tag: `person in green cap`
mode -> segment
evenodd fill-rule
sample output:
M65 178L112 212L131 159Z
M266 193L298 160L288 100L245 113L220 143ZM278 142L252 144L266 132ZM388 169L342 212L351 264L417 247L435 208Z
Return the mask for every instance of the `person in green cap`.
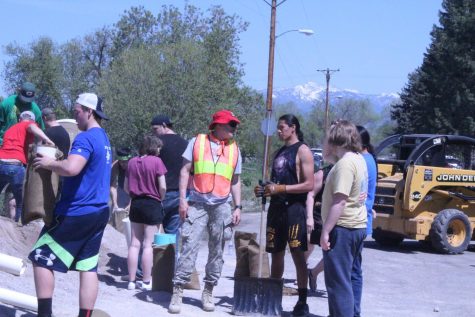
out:
M14 94L6 98L0 105L0 145L3 144L3 139L5 131L15 124L19 122L19 115L25 111L31 111L35 115L38 126L43 130L45 129L44 123L42 117L41 111L37 104L34 102L35 98L36 89L35 85L29 82L24 82L19 89L17 94Z

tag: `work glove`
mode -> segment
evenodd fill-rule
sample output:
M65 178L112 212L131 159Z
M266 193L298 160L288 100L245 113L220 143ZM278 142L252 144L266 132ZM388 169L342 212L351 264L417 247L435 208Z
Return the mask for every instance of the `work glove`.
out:
M264 186L262 185L256 185L254 189L255 198L256 197L263 197L264 191Z
M265 185L264 190L264 196L267 197L286 193L286 185L281 184L269 183Z

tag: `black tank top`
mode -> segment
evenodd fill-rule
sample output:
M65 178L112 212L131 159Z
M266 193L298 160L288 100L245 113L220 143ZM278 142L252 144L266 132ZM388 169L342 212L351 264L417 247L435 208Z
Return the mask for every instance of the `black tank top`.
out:
M284 146L278 150L273 161L271 173L271 180L273 183L280 184L291 185L299 183L297 175L296 162L297 153L299 148L303 143L302 142L298 142L289 146ZM300 193L298 194L285 194L273 196L272 195L271 202L305 202L306 200L307 193Z

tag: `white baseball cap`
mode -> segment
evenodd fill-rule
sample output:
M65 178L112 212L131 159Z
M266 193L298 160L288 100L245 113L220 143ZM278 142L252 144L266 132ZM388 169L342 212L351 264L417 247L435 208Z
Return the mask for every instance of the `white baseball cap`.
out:
M102 99L95 94L93 93L84 93L79 95L76 101L76 103L91 109L100 117L105 120L109 120L109 119L104 113L102 107Z
M20 115L20 119L24 120L28 120L35 121L35 117L36 118L33 112L31 111L23 111Z

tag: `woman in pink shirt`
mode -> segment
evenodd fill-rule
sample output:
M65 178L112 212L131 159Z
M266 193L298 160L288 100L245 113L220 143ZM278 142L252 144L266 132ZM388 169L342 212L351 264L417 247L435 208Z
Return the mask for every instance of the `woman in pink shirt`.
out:
M128 253L128 265L129 279L128 290L136 288L135 278L140 247L142 245L143 251L142 258L143 280L138 287L145 290L151 290L151 274L153 258L152 243L154 236L162 222L164 214L162 204L166 191L165 175L167 170L162 161L158 156L163 142L156 136L147 134L144 138L139 150L140 156L132 158L129 162L126 176L125 188L131 197L131 203L129 216L131 223L131 242Z

